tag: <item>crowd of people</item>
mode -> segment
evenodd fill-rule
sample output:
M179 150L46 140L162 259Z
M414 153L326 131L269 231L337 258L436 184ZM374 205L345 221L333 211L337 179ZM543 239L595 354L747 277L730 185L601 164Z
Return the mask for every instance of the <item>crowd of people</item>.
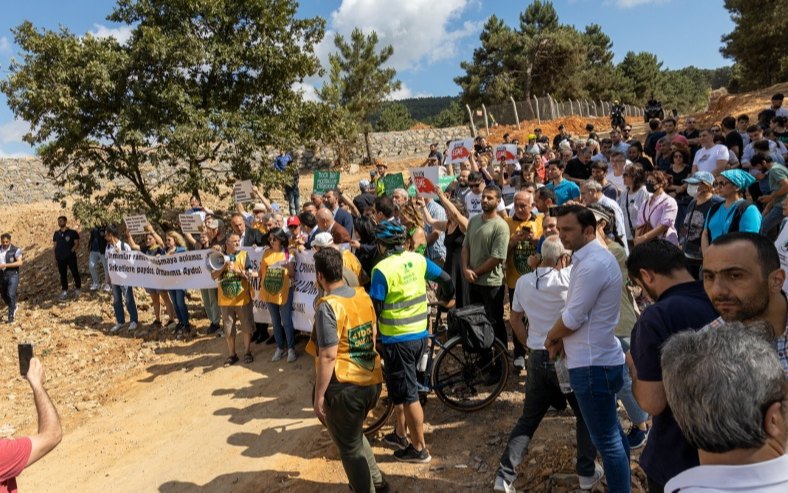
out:
M88 245L93 290L110 289L117 322L109 331L136 330L139 320L132 288L113 285L106 274L106 253L137 250L149 255L172 255L190 249L215 249L228 257L223 266L212 273L217 288L200 290L210 335L224 335L229 346L224 366L237 364L236 327L242 332L244 364L254 362L252 343L276 344L272 359L297 360L293 313L294 264L304 251L313 250L318 293L314 326L306 349L316 359L314 410L337 445L352 491L381 492L389 487L361 430L365 417L379 399L384 380L396 410L395 428L383 437L398 461L429 463L416 375L430 333L428 300L457 309L481 304L498 340L512 347L514 368L526 371L524 408L501 455L493 491L511 492L535 431L549 410L571 407L576 421L578 487L588 491L605 476L610 492L631 492L630 450L643 448L639 462L648 479L648 491L786 491L788 484L785 454L788 443L788 301L783 291L788 245L782 231L788 185L786 112L778 93L752 126L747 115L724 118L718 127L696 128L696 118L687 117L683 131L673 117L651 121L644 141L634 138L629 124L609 135L571 136L564 127L552 140L538 129L523 143L503 137L518 148L516 162L497 161L485 137L478 137L470 158L454 165L434 144L425 164L457 178L434 198L411 196L405 188L386 190L388 164L379 161L354 197L341 188L310 196L302 205L296 184L288 190L289 218L254 187L256 202L249 213L241 203L231 215L214 212L193 195L187 213L201 215L206 230L197 237L168 228L161 236L149 225L142 243L113 225L92 228ZM186 337L193 331L185 289L149 289L155 319L150 323ZM78 295L81 288L76 262L80 236L60 217L53 241L64 299L68 296L69 269ZM3 296L13 320L21 252L4 234L0 258L4 261ZM258 298L268 308L274 332L254 320L252 278L265 285ZM253 269L244 247L263 247L259 269ZM501 367L491 368L484 384L498 382ZM283 169L290 161L283 151L274 165ZM629 427L623 427L618 404L622 404Z

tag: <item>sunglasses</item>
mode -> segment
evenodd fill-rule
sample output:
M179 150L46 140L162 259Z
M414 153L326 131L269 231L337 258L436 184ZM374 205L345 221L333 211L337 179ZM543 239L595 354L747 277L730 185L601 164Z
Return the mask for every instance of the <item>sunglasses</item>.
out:
M675 160L675 158L679 157L683 159L683 155L681 154L675 154L672 156Z
M725 186L729 183L731 182L727 181L715 181L714 186L718 188L721 188Z
M481 185L481 183L476 183L474 184L470 184L468 185L472 188L479 188Z

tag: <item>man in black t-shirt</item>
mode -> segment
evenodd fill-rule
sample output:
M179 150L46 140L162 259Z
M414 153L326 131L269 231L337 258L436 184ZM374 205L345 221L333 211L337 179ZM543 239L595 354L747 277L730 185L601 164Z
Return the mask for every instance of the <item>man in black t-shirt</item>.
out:
M645 154L653 160L655 159L657 152L657 141L666 135L666 132L660 130L661 123L660 120L655 118L649 121L649 131L645 139L644 150Z
M577 157L568 161L565 168L564 177L569 180L578 184L590 179L592 174L590 165L592 157L592 152L590 148L584 147L578 153Z
M77 254L79 246L79 235L75 230L67 228L67 219L64 215L57 218L59 228L53 235L55 265L57 265L60 277L62 291L60 297L61 300L66 298L68 294L68 288L67 271L70 270L74 280L75 290L74 296L77 297L81 294L81 281L78 269L77 260Z
M359 215L363 216L365 210L373 205L377 195L370 191L371 185L368 180L361 180L359 183L359 187L361 194L353 198L353 203L358 210Z
M699 130L695 127L696 121L694 117L690 116L685 121L686 128L678 133L687 139L691 154L690 158L690 162L694 162L695 153L700 149Z
M558 127L559 132L553 139L553 149L557 150L560 143L564 140L570 139L570 134L566 132L566 128L563 124Z
M643 154L643 150L640 142L635 139L627 150L627 156L633 165L636 163L641 165L646 172L650 172L654 171L654 167L650 159Z
M725 144L729 151L734 152L739 160L740 162L744 148L744 142L741 135L736 130L736 121L732 116L724 117L721 123L721 129L722 133L725 138Z

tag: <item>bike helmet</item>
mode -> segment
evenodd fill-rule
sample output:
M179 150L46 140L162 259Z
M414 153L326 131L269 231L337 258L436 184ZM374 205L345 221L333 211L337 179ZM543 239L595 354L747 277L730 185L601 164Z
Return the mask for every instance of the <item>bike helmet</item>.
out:
M407 238L405 228L396 221L383 221L376 226L375 231L377 241L388 248L403 246Z

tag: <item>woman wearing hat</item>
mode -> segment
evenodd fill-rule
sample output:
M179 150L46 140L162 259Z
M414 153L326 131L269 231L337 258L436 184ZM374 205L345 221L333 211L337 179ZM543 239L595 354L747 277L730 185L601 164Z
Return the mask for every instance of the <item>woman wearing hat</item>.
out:
M704 252L717 237L732 232L741 231L759 233L762 219L761 213L754 204L743 199L745 190L755 182L755 178L745 171L738 169L722 171L715 180L715 186L718 195L724 199L724 203L712 206L707 217L702 238L702 251Z
M714 186L715 178L710 172L701 171L684 180L687 185L687 193L692 199L689 204L685 218L680 233L682 249L690 262L692 275L697 279L699 275L699 267L702 263L701 238L709 211L713 205L723 203L724 199L714 194L715 190Z

